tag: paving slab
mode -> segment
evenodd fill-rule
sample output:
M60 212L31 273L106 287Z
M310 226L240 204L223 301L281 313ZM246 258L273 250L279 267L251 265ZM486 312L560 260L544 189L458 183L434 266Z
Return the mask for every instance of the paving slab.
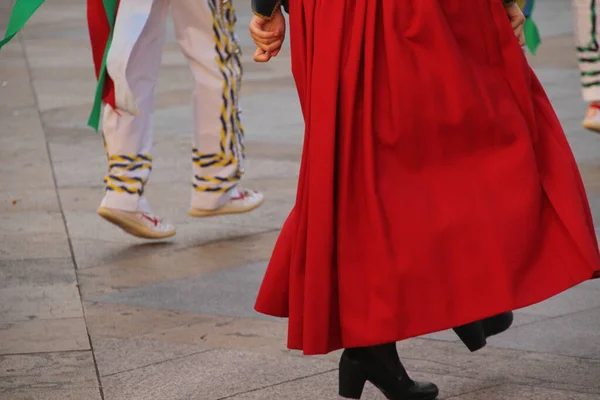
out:
M251 351L266 354L293 356L300 356L299 352L293 352L286 349L287 337L287 325L284 320L265 321L249 318L242 319L210 315L204 315L204 320L197 322L193 322L173 328L156 331L140 336L145 339L152 339L170 343L197 344L214 348L224 348ZM319 357L332 361L337 361L337 357Z
M9 400L103 400L100 392L97 387L64 386L59 389L49 388L27 388L22 391L12 391L7 394Z
M211 272L181 280L159 283L135 289L125 290L118 293L109 294L93 300L102 303L112 303L154 308L160 308L200 314L211 314L223 316L250 318L272 318L263 316L254 311L252 306L259 288L261 279L267 266L264 262L240 267Z
M100 393L98 387L93 357L91 351L75 351L71 352L45 353L39 354L0 356L0 398L8 400L101 400Z
M27 57L27 50L20 36L2 50L0 61L0 117L2 124L0 135L0 212L2 223L0 231L0 355L3 369L0 398L10 391L9 399L37 399L74 398L73 393L85 394L90 399L98 398L99 391L84 318L66 229L54 183L53 168L49 156L43 124L41 120L35 90L35 81ZM71 362L69 357L79 351L87 351L87 365L92 373L93 385L68 385L54 379L54 369L60 370ZM53 357L43 355L63 351L74 352ZM35 371L29 375L23 372L22 368L31 368Z
M0 289L0 320L5 322L10 321L25 321L33 319L74 318L83 317L78 288L74 282L69 284L59 284L39 286L31 286L23 285L15 287Z
M30 108L19 111L12 111L6 118L2 118L7 134L0 141L0 156L2 160L0 167L0 173L2 173L2 180L0 184L0 191L12 191L24 189L46 189L54 187L52 170L49 166L48 155L37 112ZM6 116L7 111L0 112Z
M229 350L213 350L166 362L102 378L102 383L106 399L150 400L161 399L218 399L261 388L310 375L336 369L336 365L326 361L304 358L278 358L259 354Z
M93 340L94 351L99 374L103 376L115 375L127 371L135 370L168 361L172 361L176 363L177 359L197 354L211 350L201 345L178 344L161 341L142 339L130 339L108 338L99 337Z
M448 400L499 400L508 399L531 400L590 400L597 399L597 395L548 389L528 386L508 385L500 385L495 387L481 390L471 393L448 398Z
M11 260L4 260L0 261L0 290L8 288L29 287L43 287L51 285L68 285L76 283L76 279L71 258L51 258L47 259L33 259Z
M55 189L47 188L41 188L39 189L33 188L13 187L10 188L0 187L0 216L11 213L28 212L45 212L56 213L61 211L57 202L57 195Z
M166 250L183 249L205 245L221 240L231 240L254 234L260 234L271 231L271 229L252 226L235 226L231 227L204 222L196 222L187 224L181 224L177 226L179 236L171 240L152 242L144 241L127 235L115 227L109 226L114 232L110 240L101 239L96 237L91 237L71 240L78 268L84 269L132 258L150 255L157 255ZM105 222L102 229L107 229ZM96 222L100 226L102 220Z
M89 341L84 318L74 318L34 319L28 321L0 322L0 354L19 354L63 351L86 350L90 349Z
M54 258L70 257L70 252L62 215L57 212L33 212L21 213L15 212L2 215L3 222L0 228L0 259L8 260L13 259Z
M591 281L585 286L577 286L543 302L522 309L522 311L533 316L548 317L556 317L588 310L600 307L600 299L595 289L600 289L600 281Z
M548 353L522 352L512 359L506 358L488 357L495 361L484 368L480 366L467 367L454 375L501 382L506 381L513 383L531 383L543 386L549 383L560 384L570 384L576 386L585 387L596 391L600 390L600 361Z
M154 309L121 305L90 303L84 303L87 327L92 338L102 337L125 338L138 337L147 334L187 325L205 320L206 316L181 312Z
M82 270L78 274L83 296L87 299L97 298L105 294L118 292L125 290L162 282L194 277L207 272L230 268L240 265L261 261L270 257L270 250L277 237L278 232L270 231L265 233L244 236L222 241L216 241L200 246L178 247L174 244L166 244L155 249L149 248L137 256L129 254L128 257L124 257ZM228 257L223 258L223 251L228 252Z
M324 400L336 400L340 398L337 395L337 386L338 376L337 372L329 372L287 382L262 389L241 394L232 397L233 400L277 400L285 398L297 400L311 400L315 399ZM436 381L440 389L440 399L448 398L448 396L454 396L483 389L494 385L481 380L456 377L445 375L423 374L415 374L413 379L422 380ZM362 398L364 400L385 400L385 396L380 393L371 385L367 383Z
M535 20L539 28L543 40L549 38L565 34L570 34L573 32L574 20L571 7L572 7L572 3L567 1L557 0L545 0L542 5L541 3L536 4L535 12Z
M600 307L563 316L512 329L490 341L493 346L500 346L509 348L574 356L600 361ZM596 377L600 382L600 370Z
M23 50L18 43L10 43L2 49L2 55L3 59L0 65L0 110L4 111L17 112L26 107L36 108L36 102L30 82L30 75L24 55Z

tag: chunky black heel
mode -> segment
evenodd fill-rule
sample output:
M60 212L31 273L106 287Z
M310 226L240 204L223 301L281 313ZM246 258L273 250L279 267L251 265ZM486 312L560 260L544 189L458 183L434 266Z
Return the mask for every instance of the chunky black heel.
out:
M343 356L339 365L339 395L344 398L351 399L360 399L366 383L367 377L360 364L357 362Z
M433 400L437 398L438 389L434 384L426 382L414 382L408 375L398 357L395 344L386 344L377 346L348 349L344 350L339 365L339 396L349 399L360 399L366 382L370 382L390 400Z

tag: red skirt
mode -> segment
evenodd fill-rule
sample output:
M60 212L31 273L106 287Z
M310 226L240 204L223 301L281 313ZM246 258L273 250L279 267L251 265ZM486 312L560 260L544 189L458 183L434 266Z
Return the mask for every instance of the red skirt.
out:
M292 65L306 127L296 204L283 227L257 299L256 311L289 319L288 347L318 355L342 348L386 343L450 328L539 302L597 275L600 268L599 251L585 191L572 152L545 92L526 62L500 0L292 0L290 6Z

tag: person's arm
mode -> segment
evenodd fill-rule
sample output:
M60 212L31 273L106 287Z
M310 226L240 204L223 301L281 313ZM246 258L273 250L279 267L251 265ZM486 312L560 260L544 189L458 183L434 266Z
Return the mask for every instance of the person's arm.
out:
M279 10L281 6L281 0L252 0L252 9L255 15L267 20L271 20L273 17Z

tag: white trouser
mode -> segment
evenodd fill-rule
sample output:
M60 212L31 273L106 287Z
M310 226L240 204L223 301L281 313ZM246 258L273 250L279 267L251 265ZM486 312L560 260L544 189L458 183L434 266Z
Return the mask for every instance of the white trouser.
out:
M574 8L576 31L575 35L576 39L578 59L581 73L581 80L584 99L588 102L600 102L600 52L599 43L600 15L596 14L600 11L600 7L596 7L596 1L592 0L573 0Z
M104 110L103 130L109 162L109 170L105 179L106 193L101 206L131 211L150 211L143 192L151 170L152 158L154 94L165 36L168 10L171 5L177 40L189 63L194 83L193 103L194 115L192 207L202 209L216 209L228 200L230 189L236 186L243 173L244 152L243 132L238 105L238 97L242 74L240 51L234 32L235 13L230 0L148 0L152 2L146 21L126 63L126 80L140 114L135 116L113 110L109 105ZM127 40L132 38L118 38L119 31L126 37L139 16L134 10L125 18L117 17L113 47L120 39ZM131 26L118 26L120 22Z

